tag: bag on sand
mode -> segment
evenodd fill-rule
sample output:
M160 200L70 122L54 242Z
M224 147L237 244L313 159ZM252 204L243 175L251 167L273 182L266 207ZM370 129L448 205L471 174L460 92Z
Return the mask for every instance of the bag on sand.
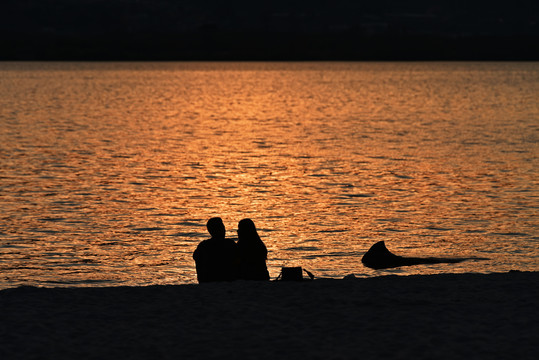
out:
M302 269L302 267L282 267L280 275L278 276L276 280L287 281L300 281L304 280L303 277L303 271L308 275L310 280L314 280L314 275L306 269Z

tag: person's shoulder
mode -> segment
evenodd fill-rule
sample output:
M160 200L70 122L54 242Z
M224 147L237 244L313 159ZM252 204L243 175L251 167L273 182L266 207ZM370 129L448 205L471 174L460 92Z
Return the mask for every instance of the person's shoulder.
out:
M206 240L202 240L198 245L198 247L205 247L211 245L212 241L212 239L204 239Z
M211 244L210 240L212 239L207 239L200 242L195 250L195 252L198 252L203 251L212 245Z
M207 256L204 254L207 254L209 250L208 249L208 243L209 239L208 239L200 242L196 248L193 253L193 257L195 260L196 261L202 257Z

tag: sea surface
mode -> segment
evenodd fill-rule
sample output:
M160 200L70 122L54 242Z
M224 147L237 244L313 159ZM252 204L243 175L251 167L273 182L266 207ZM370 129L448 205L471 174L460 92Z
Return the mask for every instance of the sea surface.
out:
M484 62L338 63L78 63L0 62L0 289L21 286L104 286L196 283L196 276L192 253L200 241L209 237L204 226L210 217L222 216L229 237L236 237L237 222L244 218L252 218L269 250L268 268L273 279L283 266L302 266L320 278L367 277L391 274L401 275L474 272L539 271L539 63ZM374 271L363 266L360 259L372 244L382 240L393 253L412 256L465 257L489 258L453 264L424 265Z

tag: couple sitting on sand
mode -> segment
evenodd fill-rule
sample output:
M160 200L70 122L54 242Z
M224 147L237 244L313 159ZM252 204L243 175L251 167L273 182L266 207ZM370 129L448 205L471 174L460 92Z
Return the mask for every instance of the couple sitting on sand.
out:
M267 248L258 235L255 225L251 219L244 219L239 222L238 227L238 239L237 244L234 240L225 238L226 231L222 219L218 217L213 217L207 223L207 228L211 236L211 238L200 243L192 255L196 264L197 278L199 283L217 281L231 281L239 279L248 280L269 280L269 273L266 266L267 254Z

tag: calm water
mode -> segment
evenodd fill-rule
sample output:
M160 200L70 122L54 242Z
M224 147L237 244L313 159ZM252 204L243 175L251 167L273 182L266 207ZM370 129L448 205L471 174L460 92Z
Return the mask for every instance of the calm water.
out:
M100 286L192 283L196 280L192 253L198 242L208 237L204 225L211 216L222 216L230 236L236 237L237 221L248 216L254 220L270 252L268 266L272 277L277 277L281 266L301 265L321 277L363 276L457 272L495 272L512 270L539 270L539 188L539 63L0 63L0 289L22 285L53 286ZM382 240L395 253L413 255L487 257L491 260L374 271L363 267L359 259L373 243Z

